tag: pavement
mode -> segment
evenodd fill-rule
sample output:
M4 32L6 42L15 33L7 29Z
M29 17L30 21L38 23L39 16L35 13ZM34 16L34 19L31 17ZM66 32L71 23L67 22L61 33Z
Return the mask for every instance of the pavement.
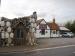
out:
M0 53L5 53L18 52L27 52L33 50L44 48L49 48L61 46L71 45L75 45L75 38L45 38L43 39L37 39L37 45L33 46L18 46L8 47L4 47L0 48Z

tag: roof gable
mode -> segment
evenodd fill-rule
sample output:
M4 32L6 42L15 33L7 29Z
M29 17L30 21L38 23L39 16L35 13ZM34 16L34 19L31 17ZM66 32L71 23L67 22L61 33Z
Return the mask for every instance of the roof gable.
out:
M59 30L59 28L58 24L51 22L53 23L47 23L47 24L50 28L52 30Z
M60 31L61 30L70 31L70 30L63 26L59 26Z
M14 28L17 24L22 23L23 23L24 26L26 26L26 21L30 20L29 19L29 17L24 17L20 18L14 18L12 21L12 28Z
M36 23L38 26L40 23L43 19L39 19L41 20L37 20Z
M37 20L36 24L38 25L41 24L47 24L45 20L43 19L39 19L41 20Z
M40 24L46 24L45 20L42 20Z

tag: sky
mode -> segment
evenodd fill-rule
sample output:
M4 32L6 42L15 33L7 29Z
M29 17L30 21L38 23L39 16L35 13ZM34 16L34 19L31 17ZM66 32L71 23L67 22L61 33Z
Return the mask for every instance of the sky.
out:
M0 6L1 4L1 0L0 1Z
M9 18L10 19L17 17L27 16L32 15L33 12L36 11L38 16L38 19L42 19L42 18L49 22L52 21L52 20L55 16L56 22L61 23L68 22L66 21L71 21L75 20L75 0L1 0L0 13L0 17L4 16L5 17Z

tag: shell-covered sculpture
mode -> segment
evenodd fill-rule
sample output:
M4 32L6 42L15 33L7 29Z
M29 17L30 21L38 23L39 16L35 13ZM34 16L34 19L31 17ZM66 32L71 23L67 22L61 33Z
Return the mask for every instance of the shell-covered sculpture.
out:
M34 37L32 35L35 31L36 24L35 24L37 19L37 15L36 12L33 13L34 14L26 17L20 17L20 18L9 19L4 17L2 17L0 21L0 25L1 26L0 29L1 29L1 38L7 39L6 40L9 40L7 42L8 45L10 45L10 42L11 44L13 43L14 45L17 45L18 42L20 44L22 45L22 42L23 44L26 44L27 41L27 44L34 44L34 41L32 41L32 38L34 40ZM29 37L28 37L28 32L30 34ZM21 37L19 38L19 41L17 39L18 39L18 37ZM18 32L20 35L18 35ZM28 40L26 41L26 39ZM13 40L13 39L15 39ZM29 40L29 39L31 39ZM11 42L12 41L12 43ZM29 21L30 20L30 21ZM17 38L17 39L16 38ZM28 39L27 38L28 38ZM26 41L26 42L25 42ZM13 42L14 42L14 43Z

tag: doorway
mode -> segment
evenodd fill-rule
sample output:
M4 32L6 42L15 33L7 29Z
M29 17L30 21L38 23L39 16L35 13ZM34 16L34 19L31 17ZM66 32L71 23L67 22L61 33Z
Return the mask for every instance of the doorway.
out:
M26 31L24 24L21 22L18 24L17 24L14 30L14 45L25 45L26 43L26 34L27 36Z

